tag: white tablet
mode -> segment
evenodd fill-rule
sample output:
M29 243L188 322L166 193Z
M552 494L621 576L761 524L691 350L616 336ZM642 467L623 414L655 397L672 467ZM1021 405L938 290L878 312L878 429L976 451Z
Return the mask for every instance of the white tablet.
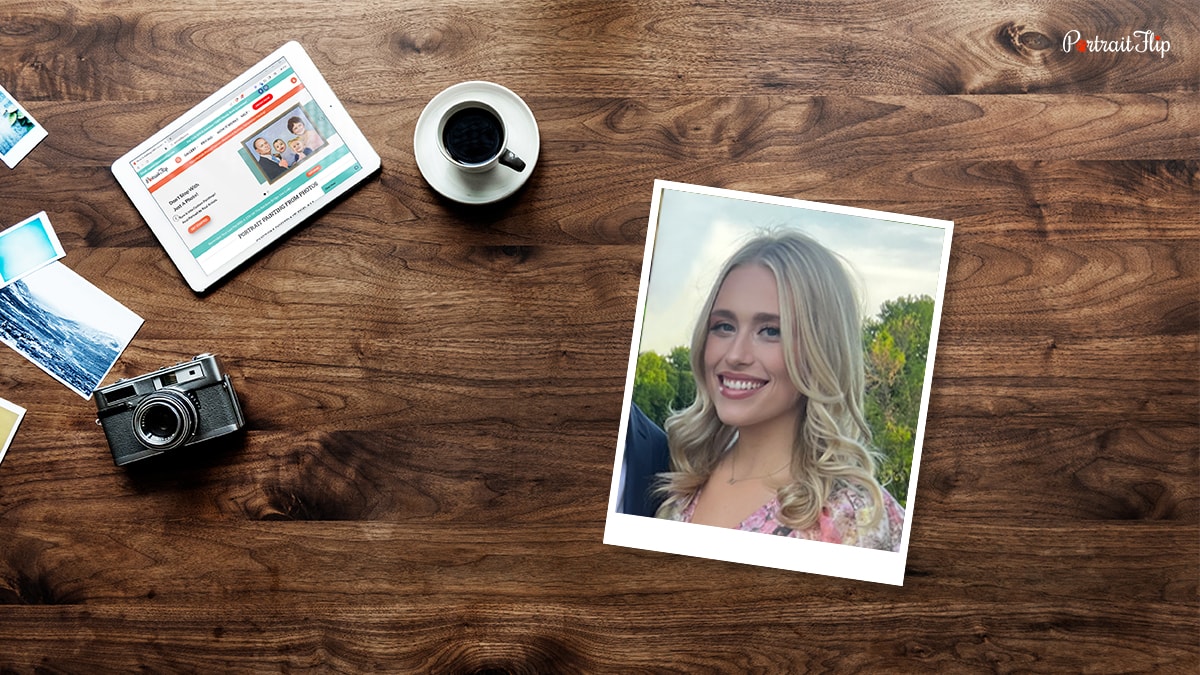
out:
M203 291L381 167L379 157L361 133L301 46L291 41L112 164L113 173L193 290Z

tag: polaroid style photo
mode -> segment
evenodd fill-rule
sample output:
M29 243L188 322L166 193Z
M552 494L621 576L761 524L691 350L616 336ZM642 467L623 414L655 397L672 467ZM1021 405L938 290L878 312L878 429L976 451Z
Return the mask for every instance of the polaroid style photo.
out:
M0 289L5 286L65 256L65 252L45 212L41 212L7 229L0 232Z
M26 412L25 409L0 397L0 461L2 461L9 447Z
M13 168L39 143L47 136L47 132L4 88L0 86L0 157L9 168Z
M604 536L608 544L896 585L903 583L953 225L948 221L662 181L655 181Z
M0 323L0 340L85 399L89 399L142 324L144 320L61 263L56 262L0 290L0 314L5 320Z

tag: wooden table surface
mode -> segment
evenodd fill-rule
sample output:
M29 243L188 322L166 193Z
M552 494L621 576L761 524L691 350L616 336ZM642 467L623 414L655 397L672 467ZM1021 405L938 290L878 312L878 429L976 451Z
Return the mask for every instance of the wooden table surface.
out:
M0 225L46 210L68 251L64 263L146 319L106 383L212 350L231 372L249 420L244 439L220 451L135 470L116 468L88 403L9 349L0 349L0 395L30 410L0 470L0 672L256 671L611 672L658 670L905 672L1192 672L1200 661L1200 14L1191 0L992 2L679 2L672 0L200 3L17 1L0 5L0 81L50 132L16 170L0 170ZM659 178L953 220L956 224L904 586L896 587L602 545L602 540L653 180ZM139 142L290 38L302 42L384 161L380 174L210 294L193 295L113 178L109 165ZM541 125L541 157L528 185L511 201L465 209L438 197L419 175L412 149L413 128L424 104L444 87L470 78L497 81L524 97ZM1063 51L1061 40L1069 30L1110 40L1151 29L1171 43L1169 53Z

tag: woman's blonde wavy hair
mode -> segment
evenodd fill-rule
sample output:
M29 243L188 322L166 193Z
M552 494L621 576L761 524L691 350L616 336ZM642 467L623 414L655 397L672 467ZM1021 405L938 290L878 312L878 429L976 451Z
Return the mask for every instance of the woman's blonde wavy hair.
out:
M789 483L777 491L780 520L789 527L802 530L814 526L828 497L841 486L850 485L864 492L876 506L865 519L873 524L878 521L884 504L882 490L875 477L875 460L869 448L870 432L863 413L864 373L859 300L849 274L839 257L810 238L795 232L763 233L744 245L726 262L712 288L693 333L690 358L696 385L695 403L665 420L673 471L660 475L660 491L667 496L657 516L675 518L705 483L736 439L737 429L721 423L707 389L704 357L710 312L724 280L732 269L745 265L760 265L772 273L777 283L780 304L781 336L786 369L793 384L802 396Z

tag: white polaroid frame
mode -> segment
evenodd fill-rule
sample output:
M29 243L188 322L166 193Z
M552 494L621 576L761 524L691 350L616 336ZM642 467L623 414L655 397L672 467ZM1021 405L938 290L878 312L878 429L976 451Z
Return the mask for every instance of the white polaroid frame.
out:
M117 160L112 167L114 175L192 289L203 292L378 170L380 159L299 43L290 41ZM246 148L247 139L279 124L285 113L300 104L287 102L293 92L272 91L266 68L285 58L295 75L289 78L297 91L301 84L346 148L332 146L324 138L308 164L295 160L294 169L305 168L280 183L286 189L303 180L303 184L290 193L273 185L282 178L267 176L260 165L256 169L257 153L244 149L246 172L209 180L198 188L189 189L195 182L182 179L163 199L175 194L171 217L151 192L162 187L156 181L172 180L224 144ZM243 199L261 189L265 199L234 219L204 220L204 210L223 195L237 195ZM213 226L211 237L222 248L216 262L207 261L205 270L184 237ZM238 111L238 115L188 136L181 133L217 112L220 105ZM253 237L253 243L243 247L235 245L232 240ZM165 159L169 149L178 149L173 164ZM150 162L146 155L158 152L159 160ZM141 158L143 175L132 164ZM328 157L336 164L322 167ZM155 168L147 175L147 165ZM279 87L290 86L281 80ZM328 146L330 153L320 154Z
M7 90L0 86L0 113L5 113L14 108L34 126L29 129L7 150L0 153L0 158L11 170L36 146L47 137L47 132L41 124L37 122L24 106L13 97Z
M0 397L0 409L15 415L15 419L11 427L7 432L0 436L0 461L2 461L26 413L26 409Z
M56 261L0 291L0 296L9 296L7 304L14 308L0 324L0 341L86 400L105 378L145 321L141 317L61 262ZM42 326L55 326L53 331L41 330Z
M0 289L64 257L65 251L44 210L0 232Z
M603 542L609 544L896 585L903 584L917 483L954 223L948 221L684 184L659 180L654 185L642 270ZM935 303L905 511L905 520L899 552L885 551L665 520L618 512L618 502L623 485L624 452L638 356L646 339L647 302L656 305L659 297L684 295L680 290L690 283L687 294L698 293L698 301L683 303L693 315L661 324L685 322L688 336L724 258L735 250L734 234L743 239L749 231L781 226L779 222L744 222L770 214L785 214L788 227L797 227L849 260L861 282L863 274L845 252L823 240L848 232L861 222L860 241L868 228L882 228L901 241L909 226L921 243L921 254L912 258L930 266L925 282ZM713 269L693 275L692 282L682 282L673 276L680 265L700 265L677 244L692 239L687 245L717 257ZM672 203L685 204L690 195L710 196L721 201L705 202L709 208L664 216L664 194L678 192ZM891 255L887 251L870 259L886 268ZM669 242L656 250L656 245L665 239ZM662 229L662 221L675 229ZM874 306L867 311L872 315L879 309Z

